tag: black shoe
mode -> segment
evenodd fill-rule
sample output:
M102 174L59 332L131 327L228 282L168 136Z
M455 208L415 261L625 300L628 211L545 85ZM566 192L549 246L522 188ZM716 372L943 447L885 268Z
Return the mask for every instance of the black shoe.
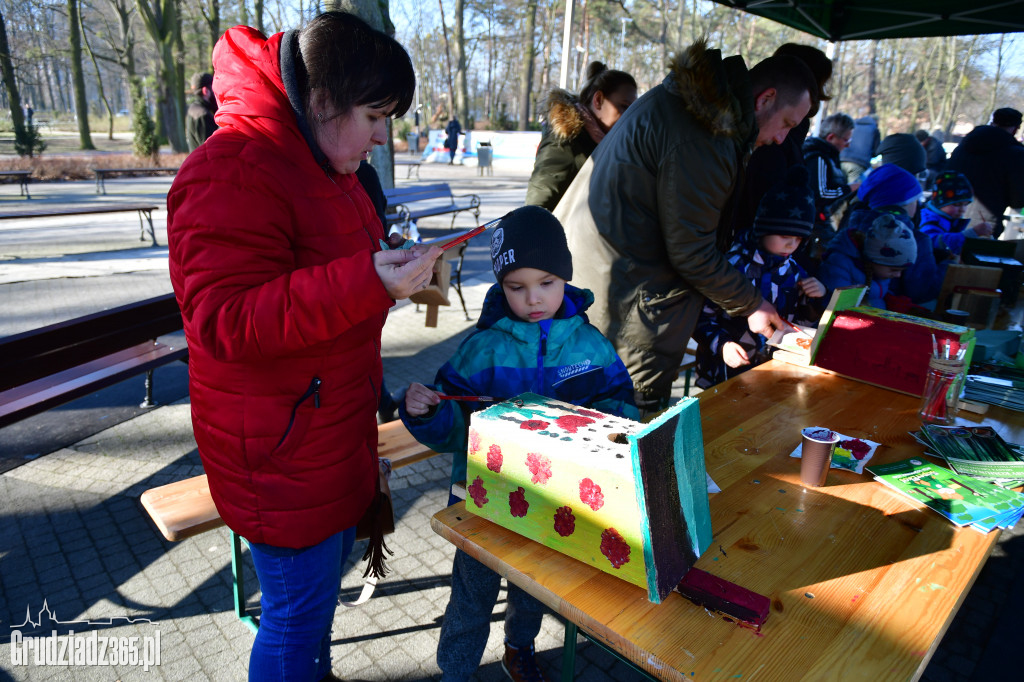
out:
M533 645L517 649L505 643L505 652L501 661L502 668L508 677L515 682L548 682L548 678L543 673L538 666Z

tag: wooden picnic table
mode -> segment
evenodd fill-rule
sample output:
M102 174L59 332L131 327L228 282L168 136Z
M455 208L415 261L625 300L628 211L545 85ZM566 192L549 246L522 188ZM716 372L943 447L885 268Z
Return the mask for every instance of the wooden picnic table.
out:
M0 213L0 220L59 217L113 213L130 212L137 211L139 215L140 227L140 241L144 241L147 231L153 246L158 246L152 219L152 211L157 210L161 206L148 203L118 203L116 204L84 205L71 208L42 208L30 209ZM145 217L146 224L142 223Z
M919 399L810 369L769 362L699 395L707 471L723 492L711 495L713 542L694 567L771 598L771 613L760 634L711 613L673 592L660 606L648 602L644 590L469 513L463 501L433 516L432 529L567 619L563 680L568 680L578 631L657 680L755 679L762 682L837 679L906 680L919 678L995 543L999 533L982 534L969 528L957 529L938 513L915 505L866 476L832 468L825 487L814 489L800 485L799 459L788 457L800 442L800 428L824 425L845 435L882 442L871 462L882 463L922 456L923 449L907 433L920 427L916 415ZM1011 443L1024 440L1024 419L1006 409L992 408L983 419Z
M0 177L13 178L19 183L20 193L27 199L31 199L28 186L28 182L31 176L31 170L9 170L7 171L0 171Z

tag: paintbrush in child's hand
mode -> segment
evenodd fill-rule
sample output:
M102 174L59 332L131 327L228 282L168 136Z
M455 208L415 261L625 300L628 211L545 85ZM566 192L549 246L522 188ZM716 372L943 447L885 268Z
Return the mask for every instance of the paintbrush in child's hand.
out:
M438 398L442 400L450 400L472 402L499 402L495 398L487 396L471 396L467 395L463 396L450 395L439 393L437 393Z

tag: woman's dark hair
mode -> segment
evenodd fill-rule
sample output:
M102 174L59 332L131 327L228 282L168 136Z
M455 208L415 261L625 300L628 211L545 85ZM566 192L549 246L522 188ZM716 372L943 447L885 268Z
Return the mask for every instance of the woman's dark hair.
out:
M347 114L353 107L363 105L384 106L393 105L390 113L396 117L401 116L409 109L415 92L415 75L409 55L397 41L367 24L356 16L344 12L332 11L318 15L299 32L299 59L304 73L299 74L300 89L308 108L310 93L319 89L324 91L338 114Z
M587 68L586 79L579 95L580 102L586 107L590 107L594 96L597 92L601 92L607 97L623 86L630 86L636 90L637 86L635 79L628 73L621 71L608 69L606 65L599 61L592 61Z

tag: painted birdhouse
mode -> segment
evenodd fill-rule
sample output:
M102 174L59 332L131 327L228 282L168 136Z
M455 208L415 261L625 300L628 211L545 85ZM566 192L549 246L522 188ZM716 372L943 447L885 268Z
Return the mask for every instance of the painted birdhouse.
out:
M592 566L646 589L651 602L661 603L712 540L698 402L686 398L650 424L639 423L529 393L472 414L469 437L466 507L469 511Z

